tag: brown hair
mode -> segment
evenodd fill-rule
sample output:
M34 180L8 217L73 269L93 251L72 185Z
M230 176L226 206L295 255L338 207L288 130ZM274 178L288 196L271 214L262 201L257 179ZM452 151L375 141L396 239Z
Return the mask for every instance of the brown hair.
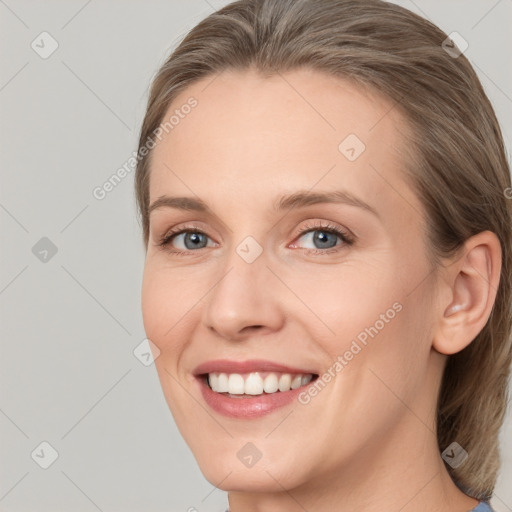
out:
M404 163L411 183L423 204L427 216L429 248L436 263L457 253L466 239L488 229L498 236L502 249L502 270L496 299L488 322L472 343L464 350L448 358L438 399L437 426L438 444L441 452L455 440L470 454L468 460L456 469L448 467L451 476L463 491L478 499L490 499L494 489L500 464L498 435L506 412L511 361L512 297L512 202L504 195L512 184L501 131L496 116L476 74L465 56L447 52L442 44L448 36L433 24L402 7L379 0L241 0L232 3L207 17L191 30L162 66L153 81L139 142L139 152L151 140L175 96L194 82L227 69L245 70L253 66L264 75L305 67L329 73L379 91L393 101L411 127L409 156ZM139 156L136 172L136 197L142 222L144 244L148 243L149 229L148 208L151 152Z

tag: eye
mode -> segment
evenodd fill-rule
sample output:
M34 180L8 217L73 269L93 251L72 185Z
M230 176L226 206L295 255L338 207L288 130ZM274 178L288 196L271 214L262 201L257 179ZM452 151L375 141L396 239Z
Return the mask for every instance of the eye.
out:
M313 248L303 247L298 247L295 243L291 245L308 253L313 253L324 254L336 252L344 247L352 245L354 241L353 235L346 231L336 226L329 224L316 223L316 224L304 226L296 235L299 239L303 239L306 243L313 244ZM208 240L212 240L201 229L193 225L185 226L166 232L164 236L157 242L158 246L173 254L180 255L186 255L204 248L215 246L215 243L208 245Z
M344 246L351 246L354 242L353 237L345 231L328 223L325 226L320 223L312 226L310 225L303 227L299 233L299 238L304 239L308 243L313 244L312 248L305 247L306 252L320 253L335 252L330 249L340 248ZM294 243L291 247L297 247ZM342 241L338 244L338 239Z
M164 248L169 252L176 254L185 254L188 252L193 251L207 247L209 237L195 226L185 226L180 229L168 231L159 241L157 246Z

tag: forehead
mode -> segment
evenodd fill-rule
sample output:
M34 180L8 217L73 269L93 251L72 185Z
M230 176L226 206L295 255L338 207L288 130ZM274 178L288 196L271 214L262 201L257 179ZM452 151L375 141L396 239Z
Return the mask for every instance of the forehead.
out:
M342 79L310 69L301 69L265 78L254 71L226 71L194 83L176 97L164 117L163 123L174 115L177 122L153 149L150 185L150 203L162 194L173 193L207 195L213 203L217 200L248 201L252 204L270 202L269 189L284 193L302 189L325 189L344 187L370 201L397 200L395 187L410 195L400 175L404 165L399 154L407 127L394 103L375 91L368 90ZM192 98L197 102L195 108L183 108ZM229 192L236 188L236 197L229 197Z

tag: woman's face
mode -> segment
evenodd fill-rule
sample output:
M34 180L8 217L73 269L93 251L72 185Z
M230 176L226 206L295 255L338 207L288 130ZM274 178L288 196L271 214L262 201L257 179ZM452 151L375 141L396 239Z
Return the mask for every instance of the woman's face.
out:
M435 276L427 260L422 205L402 177L404 166L396 152L405 126L392 103L341 80L315 71L300 70L264 79L253 72L225 72L190 86L172 103L164 122L178 109L179 119L153 150L150 183L150 231L142 290L143 319L147 336L161 351L155 363L167 403L183 436L209 482L229 490L278 490L305 485L349 468L346 478L354 478L380 460L389 462L390 449L412 441L436 443L432 431L435 397L444 359L431 349ZM217 374L210 377L218 393L207 386L204 373ZM181 109L192 96L197 102L194 108Z

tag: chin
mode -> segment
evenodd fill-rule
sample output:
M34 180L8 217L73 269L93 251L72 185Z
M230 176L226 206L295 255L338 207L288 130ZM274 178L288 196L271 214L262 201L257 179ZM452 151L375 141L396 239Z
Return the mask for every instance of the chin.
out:
M203 438L200 442L201 446L193 443L189 443L192 452L204 477L213 485L224 491L267 492L282 492L283 488L290 489L298 486L307 480L308 467L303 462L286 458L286 454L291 452L292 447L288 448L279 443L280 447L275 446L264 446L265 440L260 440L261 453L259 459L257 448L249 441L239 438L231 438L222 443L213 438L207 441ZM216 448L212 449L212 443L216 443ZM254 444L259 444L257 439Z
M251 468L235 468L229 463L216 462L212 460L208 463L203 464L199 463L199 467L204 477L213 485L224 491L231 492L237 491L244 492L282 492L283 488L289 489L296 486L299 482L291 482L282 474L286 475L289 472L280 467L257 465Z

